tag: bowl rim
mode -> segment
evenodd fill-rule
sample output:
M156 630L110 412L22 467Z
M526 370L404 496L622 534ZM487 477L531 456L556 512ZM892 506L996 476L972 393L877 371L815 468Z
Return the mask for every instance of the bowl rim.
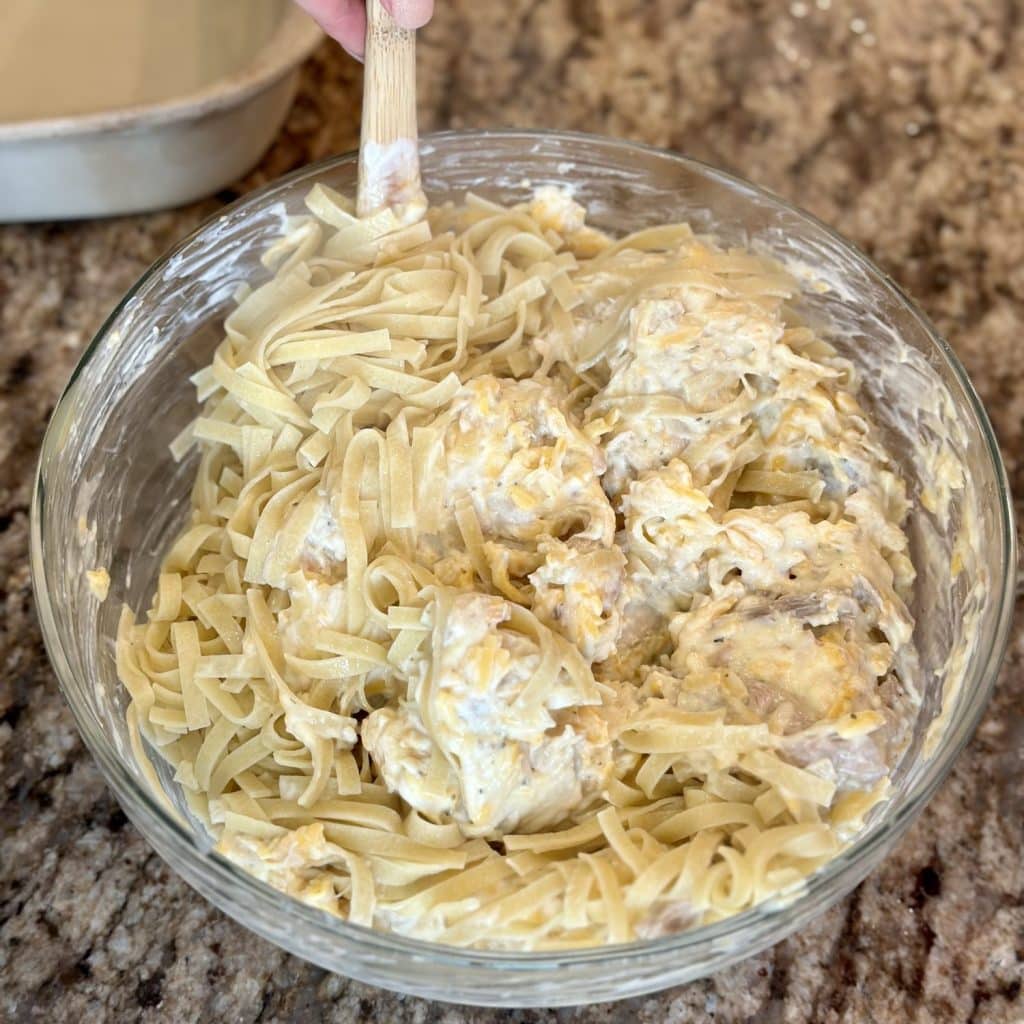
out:
M201 88L163 100L108 109L77 115L63 115L0 123L0 143L74 138L85 135L141 131L181 121L197 120L238 105L273 84L305 59L324 38L324 34L312 19L293 4L285 2L280 13L280 18L269 39L236 71L219 77Z
M82 371L108 340L124 310L162 269L215 224L261 207L276 193L306 178L312 184L321 172L358 160L357 150L303 166L217 210L153 263L127 292L86 347L54 409L42 443L33 490L30 524L32 582L45 645L80 732L119 800L152 823L154 817L166 831L165 842L207 882L243 888L263 914L284 915L325 937L352 941L392 957L399 953L428 964L472 971L488 967L505 975L538 976L560 967L617 963L628 956L633 963L725 943L756 924L774 922L783 931L722 960L721 966L747 956L784 937L806 917L816 916L852 889L873 868L872 852L883 852L902 836L948 773L978 725L993 690L1009 638L1016 582L1017 540L1007 474L991 422L976 391L955 352L894 279L852 243L815 216L769 190L699 160L658 147L583 131L508 129L446 130L421 137L421 152L455 142L469 146L494 140L591 145L650 155L679 164L693 174L779 206L834 242L860 269L886 286L926 335L952 371L978 424L996 478L1004 578L994 582L988 595L997 602L991 646L976 656L970 705L959 719L953 719L930 759L930 770L911 784L885 820L854 840L784 901L770 900L715 923L661 938L556 952L515 952L455 947L356 925L300 901L259 880L212 850L200 850L192 831L152 793L130 774L111 746L93 737L89 713L68 697L72 674L55 621L42 549L46 471L68 412L68 402ZM420 986L388 981L387 986L422 995ZM650 991L673 983L671 978L660 984L656 980L629 994ZM139 829L151 846L150 827ZM466 999L464 993L453 992L452 998ZM803 907L803 918L792 912Z

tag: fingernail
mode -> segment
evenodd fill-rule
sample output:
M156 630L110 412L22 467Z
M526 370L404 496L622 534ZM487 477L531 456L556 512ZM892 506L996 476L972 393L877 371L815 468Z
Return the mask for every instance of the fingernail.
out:
M384 4L397 24L401 27L414 30L422 27L429 18L422 0L384 0Z

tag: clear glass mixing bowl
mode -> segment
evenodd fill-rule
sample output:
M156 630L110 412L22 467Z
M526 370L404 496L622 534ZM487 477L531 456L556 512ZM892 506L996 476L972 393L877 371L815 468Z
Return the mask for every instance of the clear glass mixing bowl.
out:
M657 940L554 955L463 951L360 928L304 905L262 884L210 850L210 838L189 815L168 773L160 771L161 794L153 791L132 755L124 719L125 695L115 673L114 638L122 601L141 611L147 608L164 548L185 519L195 461L174 464L167 445L196 413L189 375L209 361L237 284L267 277L258 259L317 180L352 194L358 168L354 153L304 169L224 209L152 267L117 307L85 353L57 407L43 444L32 513L32 564L38 609L48 650L81 732L126 812L162 857L196 889L235 919L283 948L331 970L404 992L445 1000L511 1006L587 1003L641 994L704 976L781 939L851 890L893 846L925 804L974 730L996 678L1010 624L1016 553L1006 476L988 419L957 358L915 307L877 267L815 219L743 181L678 155L619 141L577 134L517 132L444 133L422 140L425 191L432 200L459 199L467 189L504 202L524 200L538 184L570 182L596 225L616 233L682 218L727 243L758 247L826 279L828 289L809 288L804 314L834 332L837 345L864 370L869 403L900 462L914 500L908 529L919 574L915 607L925 701L911 747L895 773L892 799L875 812L857 840L788 901L775 901L708 927ZM966 474L946 506L934 479L936 464L923 455L942 440ZM101 604L90 591L83 572L97 565L110 569L110 597Z

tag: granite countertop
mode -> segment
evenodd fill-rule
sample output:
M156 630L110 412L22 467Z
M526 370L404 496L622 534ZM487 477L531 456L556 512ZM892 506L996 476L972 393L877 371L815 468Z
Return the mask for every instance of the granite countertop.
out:
M1024 628L1017 627L993 704L956 768L896 852L852 895L798 936L713 978L641 1000L572 1010L507 1012L455 1007L396 996L316 969L253 936L201 900L152 853L118 808L79 738L47 662L33 608L26 554L31 476L47 418L81 350L119 297L156 256L224 202L310 160L355 147L358 138L359 67L326 44L304 68L300 95L283 131L256 171L215 198L170 212L97 222L0 228L0 1021L306 1021L474 1024L552 1022L1018 1022L1024 1018ZM868 251L919 300L964 360L992 415L1016 490L1024 495L1024 20L1017 0L515 0L438 0L439 14L420 39L421 127L516 125L584 129L668 146L736 171L811 209Z

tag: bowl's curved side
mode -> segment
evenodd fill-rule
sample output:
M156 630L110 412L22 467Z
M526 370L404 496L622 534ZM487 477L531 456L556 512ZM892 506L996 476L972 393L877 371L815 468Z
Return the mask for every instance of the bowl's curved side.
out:
M119 714L124 707L109 642L118 602L146 591L160 555L158 522L141 533L120 519L150 504L168 523L178 511L166 499L180 480L159 456L175 416L191 418L186 369L200 366L217 340L211 331L236 282L259 272L258 254L316 179L350 191L356 178L354 154L303 169L224 210L183 241L140 280L90 344L59 402L43 443L33 499L31 538L33 580L44 637L61 685L87 743L132 820L169 864L207 898L262 936L328 969L408 993L489 1005L564 1005L638 995L708 974L769 945L801 926L856 885L898 840L942 780L981 716L1008 639L1016 563L1015 534L1005 471L984 409L954 354L904 295L872 263L819 222L747 183L677 155L590 135L514 132L444 133L423 140L423 175L428 194L451 195L470 187L517 200L534 186L574 176L581 199L594 206L599 224L626 230L663 213L710 218L707 199L719 195L719 216L731 216L749 232L781 221L836 246L898 306L952 393L983 464L993 533L983 538L995 569L979 629L981 644L964 669L968 678L936 751L862 837L807 883L785 906L777 901L699 930L653 941L552 955L465 951L359 928L292 900L211 853L196 824L155 797L133 761ZM112 600L99 608L79 586L82 568L97 558L112 566ZM153 437L142 447L137 427L145 421ZM72 537L83 514L86 539ZM114 453L120 473L106 473Z

